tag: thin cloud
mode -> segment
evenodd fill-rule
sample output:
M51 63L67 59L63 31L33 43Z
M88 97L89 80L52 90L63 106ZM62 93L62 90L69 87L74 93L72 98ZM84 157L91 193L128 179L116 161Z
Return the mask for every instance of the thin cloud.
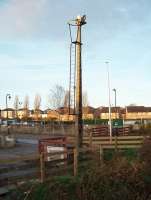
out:
M1 36L14 37L23 37L21 36L27 37L32 36L30 35L34 34L38 27L38 23L44 13L47 0L11 0L5 5L1 6L0 11L0 16L1 32Z

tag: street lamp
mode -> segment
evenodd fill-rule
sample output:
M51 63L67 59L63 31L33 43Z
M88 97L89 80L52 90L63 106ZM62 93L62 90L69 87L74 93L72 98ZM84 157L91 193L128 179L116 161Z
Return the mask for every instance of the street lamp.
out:
M6 94L6 105L7 117L7 127L8 125L8 98L10 100L11 99L11 95L10 94Z
M111 114L111 102L110 87L110 73L109 66L109 62L105 62L107 69L108 84L108 95L109 109L109 120L110 134L110 141L112 141L112 129Z
M19 103L18 101L19 106L17 110L17 119L18 117L18 112L21 107L20 107L22 104L23 103L19 101ZM21 119L22 117L22 112L21 114ZM19 116L19 118L20 118L20 117Z
M115 96L114 95L115 101L115 110L116 108L117 96L117 91L114 87L113 91Z
M115 120L118 118L117 113L117 104L116 106L117 102L117 98L116 100L117 96L117 91L114 87L114 89L112 89L114 93L115 105ZM118 133L118 127L116 127L114 128L115 134L115 149L117 152L118 145L117 147L117 143L118 137L117 139ZM115 123L117 123L116 120Z

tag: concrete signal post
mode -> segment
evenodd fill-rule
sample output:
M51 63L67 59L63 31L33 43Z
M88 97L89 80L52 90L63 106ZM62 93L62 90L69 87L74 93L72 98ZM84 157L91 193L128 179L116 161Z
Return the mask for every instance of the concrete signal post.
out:
M77 16L77 18L76 19L69 22L69 25L77 27L76 28L76 40L71 42L74 44L75 44L75 80L75 123L76 141L76 146L77 152L80 147L82 147L83 134L83 130L82 113L82 63L82 51L81 32L81 27L86 24L86 16L85 15L81 16Z
M81 49L82 45L81 40L81 27L86 24L86 17L85 15L83 16L78 16L76 20L77 30L77 39L75 44L76 46L76 105L75 114L76 114L75 118L75 122L77 141L77 147L82 147L83 134L83 130L82 113L82 72L81 59L82 61L81 53Z

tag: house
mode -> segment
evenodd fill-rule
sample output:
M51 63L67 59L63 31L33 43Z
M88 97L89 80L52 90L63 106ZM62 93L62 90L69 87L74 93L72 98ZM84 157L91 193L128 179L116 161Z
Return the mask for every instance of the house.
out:
M83 117L81 118L86 119L94 119L95 113L95 108L94 108L90 106L85 106L87 107L83 107Z
M42 118L43 111L39 109L37 110L30 110L29 113L29 118L36 121L43 119Z
M11 119L15 118L15 110L11 108L7 108L2 110L1 111L1 118L4 119L8 119L6 118Z
M42 119L46 120L48 117L48 113L47 112L49 111L45 110L43 112L42 110L41 117Z
M48 109L47 110L47 119L50 120L59 120L60 119L60 115L59 114L56 110Z
M125 109L125 119L151 119L151 107L137 106L127 106Z
M119 107L111 107L111 119L117 119L121 118L121 108ZM103 119L109 119L109 107L101 107L100 110L100 118Z
M18 109L16 113L16 117L20 119L27 119L29 117L30 113L31 112L27 109L23 108L19 109Z
M99 107L95 109L94 114L94 119L100 119L101 113L101 108L103 107Z
M56 110L59 114L61 122L62 121L74 121L75 120L74 109L72 108L70 108L70 111L68 107L61 107Z

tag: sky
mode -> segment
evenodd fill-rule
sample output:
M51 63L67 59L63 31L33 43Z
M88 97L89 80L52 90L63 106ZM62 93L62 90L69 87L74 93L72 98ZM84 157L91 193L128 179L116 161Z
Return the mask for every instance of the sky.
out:
M67 22L71 19L75 19L77 15L87 14L87 24L82 27L82 40L83 44L82 49L83 88L83 90L87 92L89 104L95 107L104 106L108 106L107 68L105 62L109 60L111 92L111 104L114 105L114 95L112 88L117 88L117 105L124 106L131 104L151 106L151 80L150 76L151 72L151 14L150 10L151 4L151 0L76 0L78 1L69 0L0 0L0 23L1 27L0 36L0 108L4 108L6 94L10 93L12 97L9 103L9 107L13 106L15 94L19 96L19 100L23 103L25 95L29 95L30 107L33 107L34 97L37 93L41 95L42 99L42 103L41 107L44 109L48 107L48 96L51 92L50 91L56 84L61 85L68 90L69 78L69 47L70 43L69 32ZM73 31L73 38L75 36Z

